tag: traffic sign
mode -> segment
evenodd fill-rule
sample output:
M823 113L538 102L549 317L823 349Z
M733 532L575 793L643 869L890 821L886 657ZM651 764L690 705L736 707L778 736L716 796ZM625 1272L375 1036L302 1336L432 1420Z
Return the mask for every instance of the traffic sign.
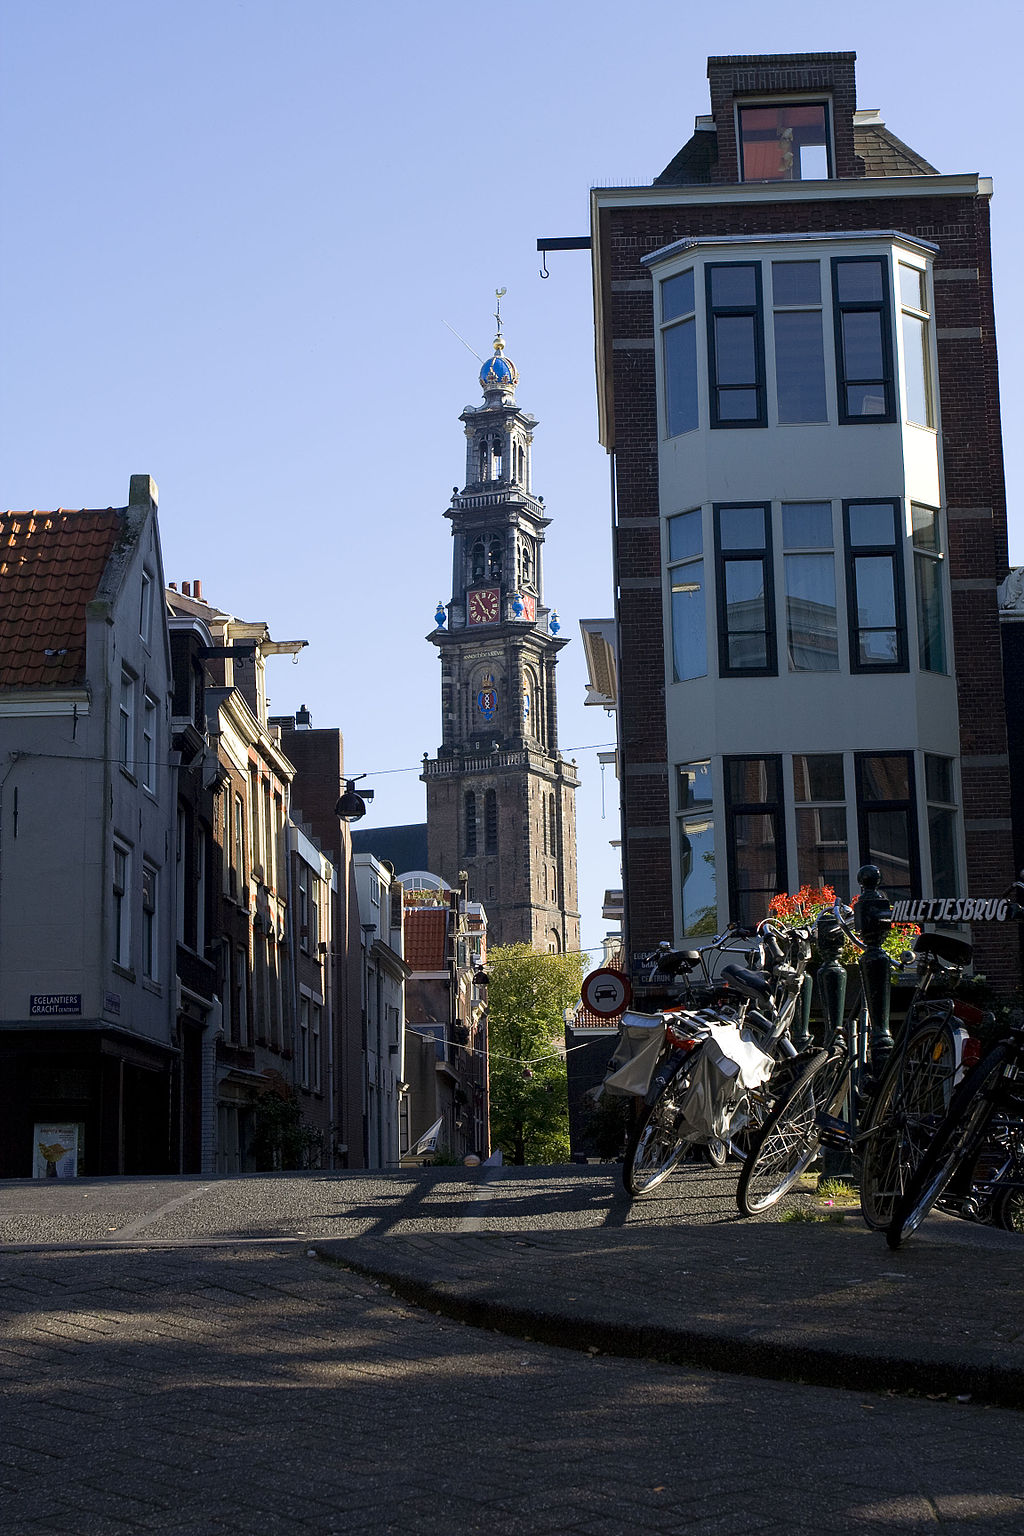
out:
M622 972L609 966L592 971L584 981L581 991L582 1004L592 1013L603 1018L615 1018L628 1007L631 995L630 981Z

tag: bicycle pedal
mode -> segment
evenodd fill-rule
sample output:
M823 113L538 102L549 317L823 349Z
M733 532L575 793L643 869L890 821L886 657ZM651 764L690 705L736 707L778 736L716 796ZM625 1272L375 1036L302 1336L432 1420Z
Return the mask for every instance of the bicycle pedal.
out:
M816 1127L820 1141L824 1146L842 1150L846 1150L852 1146L852 1137L849 1127L843 1120L820 1112L816 1118Z

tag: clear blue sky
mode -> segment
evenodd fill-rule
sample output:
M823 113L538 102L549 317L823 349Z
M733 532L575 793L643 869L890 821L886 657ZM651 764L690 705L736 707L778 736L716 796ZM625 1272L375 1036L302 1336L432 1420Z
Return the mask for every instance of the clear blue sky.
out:
M584 947L600 943L602 891L618 882L614 779L603 787L594 747L612 742L609 718L582 703L585 674L577 620L610 613L608 462L597 441L589 264L585 252L551 257L549 282L538 278L537 236L587 234L589 186L650 182L691 134L694 116L707 111L708 54L856 50L859 106L879 108L889 127L941 170L994 176L993 230L1013 558L1024 561L1019 511L1024 464L1020 430L1022 175L1018 102L991 67L1020 43L1019 6L998 0L865 10L841 22L831 8L796 0L781 9L725 0L713 11L666 0L530 0L489 6L481 0L377 0L5 0L0 30L0 505L13 508L125 504L131 473L150 472L158 483L167 579L203 581L206 597L245 618L267 620L274 638L310 641L298 662L271 662L272 712L309 705L317 725L343 728L349 772L371 772L377 824L423 819L423 788L414 769L439 743L439 661L425 637L438 599L451 596L449 492L465 478L461 407L479 401L476 361L446 326L489 353L495 288L501 285L508 352L520 370L519 402L538 417L533 474L553 518L547 542L546 592L571 640L559 665L561 747L580 764L579 845Z

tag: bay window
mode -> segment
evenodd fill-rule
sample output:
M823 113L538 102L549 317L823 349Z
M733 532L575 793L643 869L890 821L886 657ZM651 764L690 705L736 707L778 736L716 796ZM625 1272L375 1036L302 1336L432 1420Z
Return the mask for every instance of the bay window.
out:
M885 257L837 257L832 262L839 421L844 424L895 420L889 293L889 266Z
M700 508L679 514L668 519L670 593L674 682L679 682L707 675L707 647L702 515Z
M699 425L694 271L690 269L661 282L662 337L665 396L666 431L669 437L695 430Z
M776 669L770 516L768 504L742 504L714 507L717 568L720 675L775 675Z
M689 936L712 934L717 930L717 900L714 827L710 760L679 764L676 772L677 794L677 830L680 862L681 932Z
M894 501L845 501L844 518L851 670L855 672L878 671L906 671L907 655L902 574L902 531L898 524L898 503Z
M787 891L781 760L778 755L759 757L728 757L724 759L726 799L726 844L729 874L730 917L741 924L752 925L766 915L772 896Z
M940 541L940 516L938 511L912 503L911 513L915 592L917 615L919 666L924 670L941 673L947 672L944 628L943 557Z
M780 424L825 422L827 418L820 265L818 261L773 261L772 266L772 288L775 364L778 417Z
M901 327L906 398L905 412L908 422L931 428L936 425L932 393L930 341L930 318L928 309L926 272L901 262L898 267L901 305Z
M860 856L863 862L876 865L881 871L881 887L891 899L907 898L920 892L920 870L917 835L916 796L913 759L911 753L856 753L855 764Z
M782 514L788 662L790 671L837 671L839 667L835 574L831 502L782 503Z
M710 264L706 269L707 318L712 428L766 426L761 263Z

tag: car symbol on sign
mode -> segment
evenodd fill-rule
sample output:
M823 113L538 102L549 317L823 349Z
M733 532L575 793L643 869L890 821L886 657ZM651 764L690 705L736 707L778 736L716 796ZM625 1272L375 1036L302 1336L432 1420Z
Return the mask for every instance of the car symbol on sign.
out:
M606 985L596 989L594 995L594 1001L617 1001L619 994L619 990L611 985Z

